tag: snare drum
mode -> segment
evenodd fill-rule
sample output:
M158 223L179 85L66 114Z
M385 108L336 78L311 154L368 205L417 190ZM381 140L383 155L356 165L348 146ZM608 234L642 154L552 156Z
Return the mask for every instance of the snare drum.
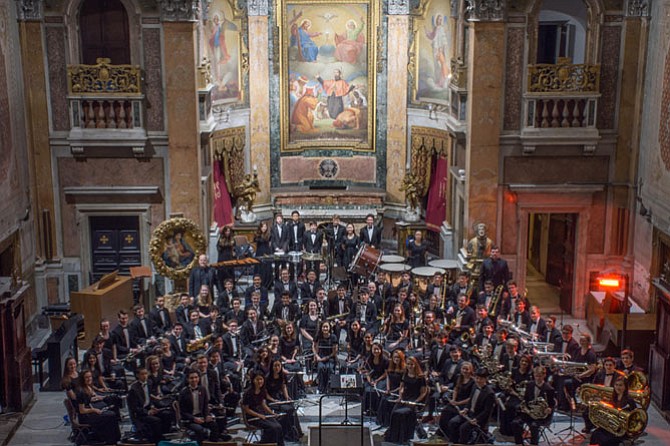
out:
M431 281L432 277L437 273L441 274L445 274L445 270L441 268L431 267L416 267L411 270L414 279L414 283L416 288L418 289L421 296L425 295L428 285Z
M362 244L359 249L349 268L349 272L351 272L365 277L372 275L375 271L380 262L382 255L381 251L366 244Z
M402 279L402 272L411 270L411 267L408 265L400 263L387 263L379 265L379 269L389 277L389 281L395 289L400 285Z
M405 258L401 256L397 255L383 255L381 259L382 264L383 263L403 263L405 262Z
M289 261L290 262L294 264L297 264L301 262L302 252L298 251L291 251L288 253Z

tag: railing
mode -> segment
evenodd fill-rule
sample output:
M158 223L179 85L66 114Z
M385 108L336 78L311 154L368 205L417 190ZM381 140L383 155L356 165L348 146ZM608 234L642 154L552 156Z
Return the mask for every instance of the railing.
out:
M67 66L68 74L68 94L71 129L143 129L143 106L144 96L142 90L142 76L140 67L132 65L110 65L110 59L98 58L95 65L71 65Z
M596 125L598 99L599 97L600 65L570 64L568 59L560 59L558 64L541 64L528 66L528 85L527 92L524 97L524 106L525 114L524 125L526 129L564 129L587 128L594 129Z

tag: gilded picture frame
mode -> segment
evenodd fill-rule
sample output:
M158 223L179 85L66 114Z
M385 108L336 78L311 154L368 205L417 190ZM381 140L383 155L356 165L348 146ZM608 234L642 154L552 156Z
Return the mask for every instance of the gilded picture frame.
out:
M376 45L379 17L379 1L372 0L277 0L277 6L280 71L280 110L281 152L290 152L325 148L359 151L374 151L376 108Z
M244 43L243 34L247 32L247 20L245 10L238 7L237 2L233 0L211 0L207 10L207 15L202 18L201 44L203 55L209 61L211 81L215 87L212 91L212 102L214 106L245 101L244 93L246 88L246 75L248 71L248 52Z
M150 253L152 261L158 274L174 280L182 280L187 279L192 268L198 265L198 256L206 251L206 242L201 230L192 220L184 218L173 218L163 222L153 231L150 243Z
M454 24L450 17L450 5L448 1L426 0L414 13L412 24L413 39L410 51L411 93L411 100L412 104L433 103L448 106L450 91L449 86L452 75L451 59L454 48L454 41L455 35Z

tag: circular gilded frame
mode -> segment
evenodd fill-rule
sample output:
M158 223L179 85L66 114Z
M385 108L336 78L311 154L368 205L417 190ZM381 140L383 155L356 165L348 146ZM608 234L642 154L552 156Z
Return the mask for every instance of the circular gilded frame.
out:
M186 218L173 218L163 222L153 231L150 243L150 252L152 261L158 274L174 280L184 280L188 278L191 270L198 262L198 256L206 251L206 242L203 234L199 227L191 220Z

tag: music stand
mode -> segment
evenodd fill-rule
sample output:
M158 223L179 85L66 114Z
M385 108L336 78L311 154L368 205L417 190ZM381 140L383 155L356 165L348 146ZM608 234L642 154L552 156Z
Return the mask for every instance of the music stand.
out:
M363 393L363 384L361 374L339 374L331 373L329 376L329 383L328 392L319 398L319 444L323 444L322 437L323 426L353 426L360 427L360 444L364 445L364 417L362 407L360 415L360 423L353 423L348 417L348 406L349 398L353 396L362 397ZM331 396L341 396L344 398L345 416L344 420L339 424L327 423L323 423L322 405L323 399Z

